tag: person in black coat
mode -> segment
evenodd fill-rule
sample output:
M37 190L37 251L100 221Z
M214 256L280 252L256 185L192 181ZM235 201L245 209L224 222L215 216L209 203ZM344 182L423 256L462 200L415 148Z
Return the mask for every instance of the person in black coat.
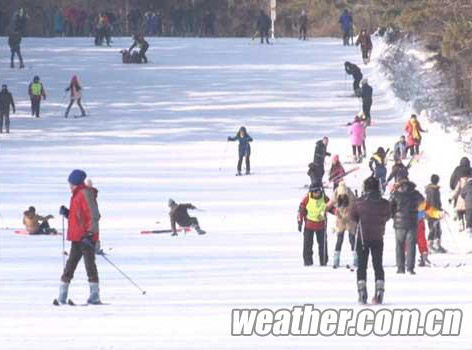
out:
M239 157L237 167L237 175L240 176L242 175L241 172L243 157L246 161L246 175L250 175L250 160L251 148L250 144L253 140L251 136L247 132L246 128L243 125L239 130L235 137L228 137L227 140L230 141L238 141L239 143L238 151Z
M14 60L15 54L17 55L20 63L20 68L24 68L24 64L21 52L20 46L22 38L21 33L18 31L11 31L9 35L8 42L11 52L11 68L14 68Z
M402 181L399 185L395 192L393 192L390 200L395 231L396 239L396 257L397 273L405 273L405 246L407 251L406 258L407 269L410 274L414 274L417 234L418 206L424 201L424 197L416 190L416 185L409 181Z
M323 187L323 181L322 181L325 171L324 165L325 161L325 157L332 155L327 150L329 139L325 135L321 140L317 141L315 149L313 162L309 164L309 169L308 174L311 180L311 185L316 186Z
M361 92L360 87L359 85L363 77L363 75L359 67L356 65L350 62L346 61L344 65L345 67L345 71L348 75L352 75L354 80L353 84L353 88L355 95L356 96L360 97L361 96Z
M197 233L201 235L207 233L200 228L198 221L196 217L190 217L188 213L188 209L196 209L196 207L191 204L177 204L173 199L169 199L168 204L170 208L170 213L169 213L171 224L172 236L176 236L177 232L176 223L182 227L194 227Z
M397 183L402 179L408 178L409 174L409 169L411 165L405 166L400 158L396 158L390 174L387 179L387 185L393 178L395 183Z
M299 40L306 40L307 29L308 21L308 17L305 10L302 10L301 14L299 18Z
M0 93L0 133L3 133L3 125L5 122L6 133L9 133L10 123L10 117L9 119L10 111L10 105L12 108L14 114L16 111L14 101L11 93L7 90L7 85L3 84Z
M257 19L257 24L256 22L257 30L258 31L259 31L261 39L261 44L264 44L264 38L266 42L266 43L270 45L269 38L269 33L271 25L271 20L269 16L262 10L260 10L260 13Z
M356 238L356 249L358 257L357 281L359 297L359 302L365 304L367 300L367 290L366 286L368 259L370 253L372 257L372 263L375 273L375 290L374 303L383 303L384 286L383 253L385 227L386 223L391 217L391 212L390 203L381 196L379 180L373 177L369 177L364 182L364 192L362 198L356 200L351 213L351 219L357 223Z
M129 51L131 54L134 47L138 47L139 49L139 55L141 60L140 64L141 62L145 63L149 63L147 58L146 53L149 47L149 43L145 40L143 35L140 33L133 35L134 42L129 49Z
M459 182L460 178L468 176L470 174L471 170L470 159L469 161L468 157L463 157L460 161L460 165L455 168L451 176L450 181L450 189L454 191L456 187L458 182Z
M447 251L442 247L441 242L442 231L440 221L440 219L427 218L429 232L428 239L428 243L429 249L433 250L440 253L446 253ZM431 177L431 183L425 187L426 201L427 207L431 207L438 210L442 211L442 206L439 183L439 176L434 173ZM436 243L436 246L433 244Z
M362 81L362 87L361 91L362 103L363 112L366 120L367 126L371 126L371 113L372 99L373 91L372 87L368 84L368 80L369 79L365 78Z

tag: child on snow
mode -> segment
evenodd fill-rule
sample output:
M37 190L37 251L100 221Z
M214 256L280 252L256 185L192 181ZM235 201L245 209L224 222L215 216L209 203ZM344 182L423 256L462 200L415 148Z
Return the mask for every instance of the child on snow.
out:
M338 186L343 180L343 176L345 175L345 171L339 159L339 155L334 155L332 159L332 163L329 175L329 181L334 183L333 184L333 188L335 191Z
M440 223L440 219L432 218L428 217L428 227L429 231L428 240L428 244L430 249L439 253L446 253L446 251L441 245L441 238L442 232ZM426 196L426 203L428 207L433 208L439 211L442 211L442 205L440 195L439 176L434 173L431 177L431 183L427 185L425 190Z
M379 147L377 151L374 153L369 162L369 167L372 172L373 177L378 179L380 183L382 191L383 192L385 191L387 170L386 167L386 158L387 154L383 147Z
M363 125L359 116L356 116L353 123L350 126L349 133L351 137L351 141L353 156L354 161L358 163L362 162L362 153L361 148L363 144L365 135L365 129Z
M407 133L407 143L408 147L406 148L410 150L410 156L418 155L420 151L419 150L422 138L421 133L426 132L426 130L423 130L415 114L412 114L410 119L406 125L405 130Z
M238 152L239 150L239 158L237 166L237 175L241 177L241 170L243 158L245 158L246 162L246 175L250 175L250 157L251 149L250 144L253 140L251 136L247 133L246 129L243 125L239 130L235 137L228 137L227 140L230 141L238 141L239 143Z
M403 160L406 159L407 153L407 145L406 140L404 135L402 135L399 140L399 141L395 143L394 148L394 159L399 159Z

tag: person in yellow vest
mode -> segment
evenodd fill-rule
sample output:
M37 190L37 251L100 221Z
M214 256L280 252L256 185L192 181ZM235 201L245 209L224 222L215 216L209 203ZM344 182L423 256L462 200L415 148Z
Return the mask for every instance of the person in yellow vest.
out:
M35 209L32 205L29 209L24 212L23 223L25 227L26 232L31 235L42 235L57 234L57 231L49 226L48 220L52 219L53 217L52 215L48 215L44 217L37 214Z
M334 204L328 204L329 199L325 194L322 188L315 184L310 186L309 192L304 198L300 204L298 214L298 228L299 232L302 232L302 225L305 224L303 232L304 238L303 253L304 265L309 266L313 265L313 243L315 232L318 245L318 249L319 261L321 266L326 266L328 261L326 229L327 213L328 211L335 215L336 210Z
M40 104L42 99L46 100L46 93L43 85L40 81L39 77L35 76L33 80L29 85L28 91L31 102L31 110L32 116L36 116L38 119L40 116Z

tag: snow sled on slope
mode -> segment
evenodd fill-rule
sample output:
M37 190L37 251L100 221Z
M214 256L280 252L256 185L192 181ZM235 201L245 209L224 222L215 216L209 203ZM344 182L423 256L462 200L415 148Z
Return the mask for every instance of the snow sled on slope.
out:
M129 50L124 49L120 51L120 52L122 56L122 63L127 64L142 64L143 62L142 58L138 51L137 50L133 50L131 53Z

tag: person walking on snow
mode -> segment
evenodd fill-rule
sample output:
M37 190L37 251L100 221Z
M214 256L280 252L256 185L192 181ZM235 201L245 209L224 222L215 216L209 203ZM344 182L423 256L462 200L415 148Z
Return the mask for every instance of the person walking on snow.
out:
M373 47L371 39L371 38L366 29L363 29L360 34L356 42L356 46L361 45L361 49L363 61L366 66L370 61L371 54Z
M466 210L464 197L462 199L461 193L467 183L468 179L469 179L471 174L471 170L464 169L462 173L460 174L461 176L457 182L456 186L449 201L449 203L453 204L455 213L455 219L459 220L459 231L461 232L465 230L465 214Z
M407 153L407 144L404 135L401 135L399 141L396 142L394 146L394 158L397 159L403 160L406 159Z
M465 205L465 215L466 227L466 231L470 236L472 239L472 177L469 177L464 187L461 192L460 196L464 199Z
M246 128L242 125L235 137L228 137L227 140L230 141L238 141L239 145L238 149L239 157L237 167L237 177L242 175L241 171L243 158L245 158L246 171L246 175L250 175L250 160L251 148L250 143L253 139L247 132Z
M374 303L379 304L383 303L385 284L385 276L383 266L383 254L385 227L386 223L391 217L391 210L389 202L381 197L380 184L377 178L369 177L363 183L364 190L361 198L356 200L353 208L351 212L351 219L357 224L356 237L356 250L358 258L357 279L357 286L359 297L359 303L363 304L367 304L367 270L369 254L371 254L375 277L375 294L373 300Z
M362 87L361 91L362 103L363 113L365 117L366 125L369 126L371 125L371 111L372 101L373 91L372 87L368 84L368 80L369 79L365 78L362 81Z
M10 46L11 56L11 63L10 67L14 69L14 59L15 55L17 55L20 63L20 68L24 68L24 64L23 59L21 54L21 50L20 43L21 45L22 36L20 32L18 31L11 31L9 35L8 42L9 48Z
M68 118L68 115L71 108L74 103L75 102L76 102L80 109L82 117L86 116L85 110L82 106L81 102L82 94L82 88L80 84L76 75L75 74L72 78L68 88L65 89L66 92L70 91L70 95L71 99L65 113L65 118Z
M96 245L99 238L99 225L100 215L96 199L96 195L91 188L87 187L84 182L87 176L83 170L76 169L71 172L68 179L72 195L69 209L62 205L59 213L68 219L67 240L71 241L71 246L69 256L62 275L59 296L57 300L58 305L67 303L67 298L69 286L77 266L83 255L90 288L90 293L87 304L100 304L99 287L99 281L96 263L95 262Z
M309 266L313 265L313 242L315 233L317 238L319 260L320 266L326 266L328 261L326 229L326 213L330 212L335 215L335 210L334 205L328 205L329 199L324 193L322 187L314 185L311 185L309 189L309 193L305 196L300 204L298 214L298 231L302 233L302 227L304 222L304 227L303 234L304 238L303 253L304 265Z
M357 266L357 254L355 250L355 232L356 224L351 217L351 213L355 203L356 197L350 188L346 186L343 180L334 191L334 195L329 204L334 206L336 209L336 228L337 240L335 248L333 263L333 268L339 267L340 263L340 255L344 237L345 231L348 232L349 241L352 253L353 261L352 266Z
M324 165L326 156L331 156L331 153L327 152L327 148L329 141L328 137L324 136L323 139L317 141L316 143L313 162L309 164L309 169L308 174L310 177L312 185L320 187L323 187L323 178L325 171Z
M10 129L10 105L14 114L16 111L14 101L11 93L7 90L7 85L3 84L0 93L0 133L3 133L3 125L5 124L6 133L9 133Z
M412 157L415 155L419 155L420 151L420 146L422 138L421 132L422 133L427 131L423 130L415 114L412 114L410 119L407 123L405 127L405 131L407 132L407 140L408 148Z
M409 181L401 181L395 192L393 192L390 200L395 231L396 241L396 257L397 273L405 274L405 248L406 250L406 266L409 273L414 275L416 247L417 238L418 210L419 206L425 199L416 189L416 185Z
M460 161L460 164L456 167L451 175L450 182L450 188L451 190L455 190L459 181L462 177L469 177L472 173L472 169L470 163L470 161L468 157L462 157Z
M352 75L354 80L353 82L353 86L354 96L361 97L361 92L360 87L359 85L363 77L363 75L359 67L356 65L350 62L346 61L344 65L345 67L345 71L347 75Z
M369 162L369 167L372 172L372 176L378 179L380 183L382 194L385 190L386 184L387 183L386 179L387 173L386 164L386 160L387 154L383 147L379 147L377 151L373 154Z
M130 48L129 49L129 53L131 54L134 47L138 47L139 49L140 63L142 62L144 63L148 63L148 59L147 58L146 53L149 47L149 43L145 40L143 34L139 33L133 36L134 41Z
M447 251L442 247L441 242L442 231L441 226L440 219L431 218L427 219L429 232L428 239L428 246L430 250L440 253L446 253ZM426 205L431 208L442 211L442 204L441 200L440 187L438 184L440 179L438 175L434 174L431 177L431 183L427 185L425 189L426 199Z
M345 171L339 159L339 155L334 155L332 159L331 169L330 170L329 177L329 181L334 183L333 184L333 189L335 190L342 181L345 174Z
M177 231L176 224L182 227L194 227L198 234L202 235L206 233L205 231L200 228L198 221L196 217L190 217L187 210L198 209L191 204L177 204L173 199L169 199L168 204L170 210L169 214L170 218L172 232L172 236L177 236Z
M407 166L405 166L400 158L396 158L390 174L387 179L387 184L393 179L394 179L394 183L397 183L402 179L408 178L409 174L409 168L411 164L411 163Z
M362 162L363 155L361 150L365 137L365 129L363 124L359 116L356 116L353 123L350 126L349 134L350 134L352 149L354 163L355 162L359 163Z
M28 93L31 101L31 110L32 116L36 116L38 119L40 116L40 107L41 99L46 99L46 93L43 85L40 81L39 77L35 76L32 81L29 85L28 89Z

